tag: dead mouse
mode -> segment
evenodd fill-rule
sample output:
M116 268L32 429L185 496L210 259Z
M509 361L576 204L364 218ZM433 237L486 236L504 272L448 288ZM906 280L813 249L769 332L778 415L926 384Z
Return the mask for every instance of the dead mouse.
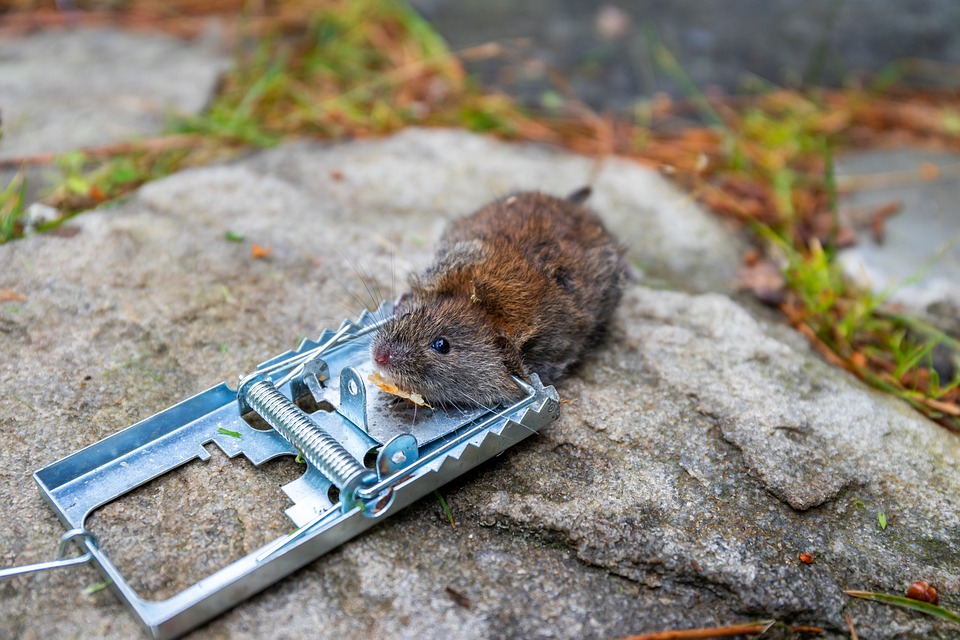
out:
M371 346L371 357L382 378L406 391L420 394L430 405L489 406L523 395L511 376L525 377L536 372L547 385L557 381L600 337L619 300L627 269L623 248L605 228L598 216L582 204L591 191L586 187L563 199L536 192L523 192L494 201L466 217L453 222L446 228L432 266L409 279L410 293L398 305L395 316L376 335Z

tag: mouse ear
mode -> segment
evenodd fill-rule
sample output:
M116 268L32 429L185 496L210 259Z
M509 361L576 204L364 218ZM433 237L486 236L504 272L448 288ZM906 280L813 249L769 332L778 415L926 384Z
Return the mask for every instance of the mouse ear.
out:
M457 287L457 282L462 279L457 277L472 266L483 261L485 254L485 247L482 241L476 240L460 241L450 244L444 244L439 247L433 264L421 273L411 277L413 287L421 290L438 291Z
M502 355L503 363L506 368L510 373L521 377L526 375L518 347L506 335L498 334L494 339L495 344Z
M586 185L569 194L566 199L571 202L578 204L582 204L589 198L592 193L592 188L590 185Z

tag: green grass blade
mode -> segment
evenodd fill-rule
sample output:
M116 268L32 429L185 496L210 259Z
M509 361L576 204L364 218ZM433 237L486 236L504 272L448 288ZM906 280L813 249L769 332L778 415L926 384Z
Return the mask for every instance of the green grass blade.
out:
M844 593L849 596L855 597L914 610L952 622L956 623L960 623L960 614L954 612L935 605L903 596L853 590L845 590Z
M647 23L644 30L647 41L650 45L651 56L659 69L673 79L688 98L696 107L702 118L708 123L730 133L723 119L697 85L689 76L667 47L660 41L659 34L651 23Z
M823 154L824 160L824 186L827 196L827 203L831 218L831 225L828 245L827 250L832 261L836 253L838 242L840 224L837 197L836 171L833 154L829 143L824 142Z
M88 586L82 590L83 595L92 595L107 588L112 584L112 580L107 580L98 583L92 584Z
M12 179L0 194L0 244L13 238L17 223L25 213L24 200L26 185L26 180L21 169Z
M438 499L440 504L443 511L450 523L452 528L455 526L453 515L451 510L447 503L439 491L435 490L434 493Z

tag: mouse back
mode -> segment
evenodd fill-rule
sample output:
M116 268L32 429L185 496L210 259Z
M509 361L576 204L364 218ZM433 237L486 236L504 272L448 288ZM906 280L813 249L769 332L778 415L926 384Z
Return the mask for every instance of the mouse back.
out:
M451 223L443 235L435 259L428 269L410 278L411 293L394 322L387 324L374 342L373 355L385 376L398 379L426 397L443 403L445 393L460 398L483 387L485 399L506 399L516 387L510 380L512 374L538 373L547 384L560 378L600 336L619 299L624 273L623 249L607 231L598 216L580 203L531 192L518 194L491 203L471 215ZM424 366L411 375L381 365L389 349L418 354ZM491 390L472 374L451 375L448 365L480 373L496 383ZM439 339L446 353L433 348Z

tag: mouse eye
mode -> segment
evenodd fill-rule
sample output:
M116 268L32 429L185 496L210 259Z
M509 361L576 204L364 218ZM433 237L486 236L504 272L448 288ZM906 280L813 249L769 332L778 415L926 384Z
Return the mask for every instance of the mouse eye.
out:
M439 337L432 342L430 346L435 351L441 354L445 354L449 353L451 345L447 339L443 337Z

